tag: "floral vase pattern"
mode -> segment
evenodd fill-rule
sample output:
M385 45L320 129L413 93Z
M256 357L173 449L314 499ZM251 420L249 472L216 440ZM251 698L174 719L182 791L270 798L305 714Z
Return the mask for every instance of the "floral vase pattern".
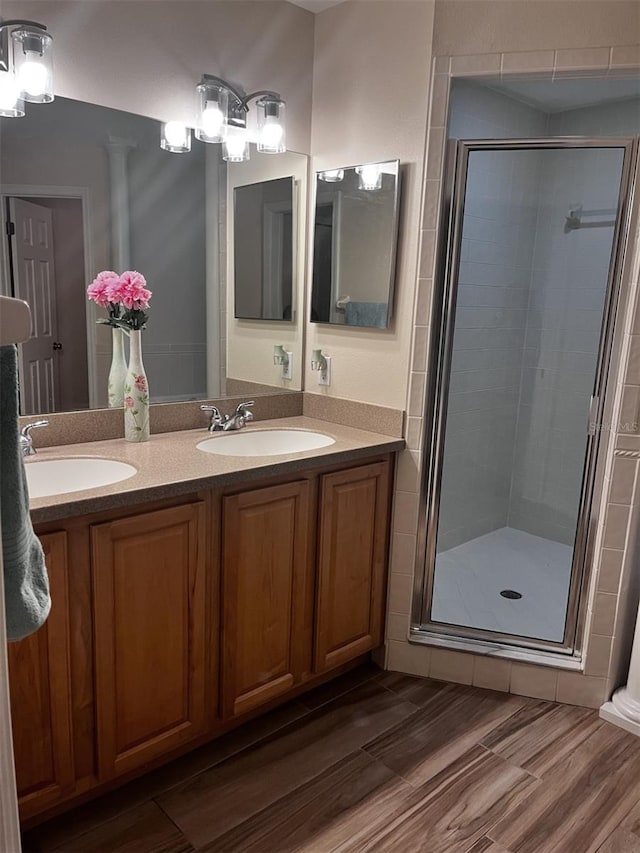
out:
M141 332L133 329L130 334L130 354L129 365L124 384L124 412L125 440L139 442L148 440L150 435L149 420L149 392L147 380L142 360L141 347Z
M112 328L112 360L108 380L108 408L121 408L124 404L124 386L127 373L127 367L124 350L124 333L122 329L118 328Z

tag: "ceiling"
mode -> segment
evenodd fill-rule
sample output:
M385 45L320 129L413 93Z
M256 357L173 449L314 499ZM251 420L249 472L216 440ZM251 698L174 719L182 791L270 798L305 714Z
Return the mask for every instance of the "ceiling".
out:
M287 1L308 10L316 14L326 9L344 2L344 0L289 0Z
M484 81L493 89L504 92L530 105L549 113L559 112L584 107L593 106L609 102L640 97L640 79L633 77L610 78L571 78L551 80L518 80Z

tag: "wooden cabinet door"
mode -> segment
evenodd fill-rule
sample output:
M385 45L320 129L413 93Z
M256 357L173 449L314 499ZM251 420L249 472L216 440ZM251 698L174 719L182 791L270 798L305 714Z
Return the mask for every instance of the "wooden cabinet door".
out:
M322 476L321 480L318 567L318 586L316 604L316 627L314 665L317 672L330 670L380 645L382 640L388 547L390 465L385 461Z
M311 668L314 564L312 546L313 523L309 482L300 481L225 497L223 501L223 568L222 711L225 718L241 715L290 690Z
M91 529L94 613L98 764L100 779L107 779L138 767L199 736L206 729L205 677L205 543L205 502L198 502L95 525Z
M18 794L21 819L25 819L52 805L70 793L74 784L74 770L69 653L69 621L67 575L66 533L60 532L42 536L41 541L44 549L49 578L52 603L48 619L38 631L23 640L8 644L10 699Z

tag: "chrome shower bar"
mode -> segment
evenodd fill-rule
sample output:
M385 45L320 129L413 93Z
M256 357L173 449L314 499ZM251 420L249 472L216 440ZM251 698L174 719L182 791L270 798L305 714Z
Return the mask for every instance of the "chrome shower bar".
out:
M583 218L587 217L611 215L615 217L618 212L616 208L585 210L580 207L570 209L565 221L564 232L568 233L572 231L587 228L612 227L616 226L616 219L608 220L599 220L591 222L583 222Z

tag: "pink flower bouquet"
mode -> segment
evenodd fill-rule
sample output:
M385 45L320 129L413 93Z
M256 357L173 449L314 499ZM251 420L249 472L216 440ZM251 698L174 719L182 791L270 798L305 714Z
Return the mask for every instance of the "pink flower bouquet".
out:
M122 328L126 331L139 330L145 327L148 318L147 311L152 293L146 286L146 281L143 275L136 271L126 271L119 275L112 271L102 271L87 289L87 297L101 307L108 308L108 319L99 319L99 323Z

